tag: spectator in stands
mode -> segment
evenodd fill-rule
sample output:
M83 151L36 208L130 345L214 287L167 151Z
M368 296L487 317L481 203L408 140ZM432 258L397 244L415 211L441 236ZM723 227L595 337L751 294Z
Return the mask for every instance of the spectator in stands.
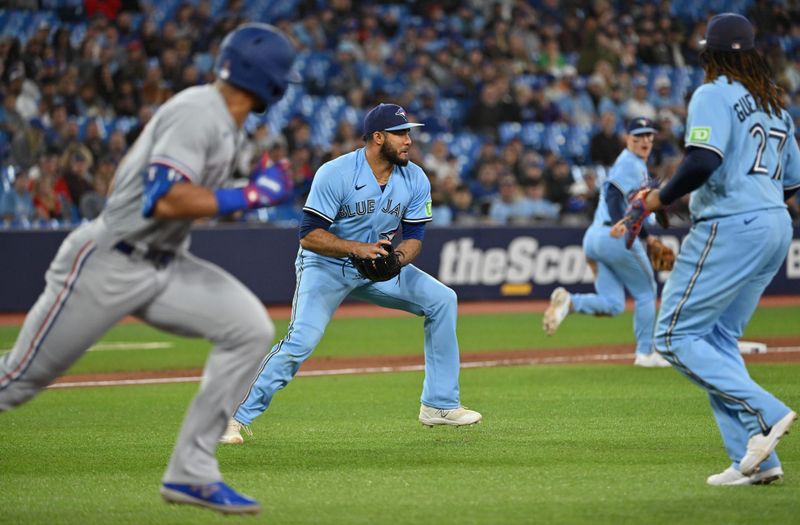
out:
M0 194L0 218L6 226L15 225L26 226L35 218L36 214L32 196L29 190L29 178L27 172L23 170L14 170L14 178L10 190Z
M105 155L107 148L104 135L104 129L102 121L96 118L90 118L86 120L82 143L87 147L92 154L94 158L100 158Z
M611 84L609 92L601 101L599 109L601 115L606 112L611 112L616 115L618 122L622 122L625 121L625 107L626 103L625 94L622 84L616 81Z
M498 125L503 122L518 121L520 112L507 92L503 92L503 85L497 82L489 82L481 89L479 98L473 105L468 112L465 124L471 129L492 137L496 135Z
M607 92L607 86L604 76L598 72L596 72L589 77L586 86L586 94L590 101L594 120L596 120L601 113L600 109L601 103Z
M522 201L520 188L513 176L509 175L504 175L499 183L499 192L491 198L488 211L488 217L492 223L502 225L514 223L524 219L520 205Z
M544 89L535 86L532 95L531 108L533 109L534 121L548 124L562 120L562 114L556 103L546 96Z
M141 103L145 105L154 106L158 106L167 100L173 93L173 89L171 84L163 78L160 66L156 64L151 64L148 68L146 75L140 89Z
M448 177L452 177L459 181L460 178L458 168L451 161L454 157L448 151L446 143L441 139L435 139L431 144L428 152L424 157L423 163L426 173L433 175L437 180L442 180Z
M517 208L519 213L518 220L529 223L534 222L554 222L558 221L560 212L560 206L552 202L546 198L546 182L531 180L525 182L522 186L523 192L523 196Z
M34 180L32 186L33 202L36 209L37 217L42 220L47 220L68 221L70 218L70 207L69 203L65 202L63 196L55 191L55 177L48 172L42 172L38 179Z
M633 97L629 99L625 105L625 117L626 121L637 117L644 117L655 121L657 118L657 112L655 107L648 99L648 86L647 79L638 75L632 80L633 90Z
M451 197L451 210L452 224L459 226L472 226L481 222L479 214L473 204L473 197L469 186L460 183L456 188Z
M109 187L106 177L102 177L94 176L92 180L92 188L83 195L80 200L79 211L82 218L87 220L91 220L99 216L105 205Z
M569 64L566 58L561 51L557 38L551 38L544 41L542 47L537 64L540 70L548 73L556 77L560 78Z
M363 141L353 124L346 120L341 120L338 124L334 136L333 141L342 144L343 153L355 150L363 146Z
M79 144L74 144L69 147L62 156L60 177L55 185L55 191L65 196L76 210L80 210L81 202L84 196L93 190L93 179L90 171L93 163L92 154L86 146Z
M482 214L484 209L488 211L488 206L492 198L497 194L500 175L497 161L483 163L478 170L477 177L469 185L475 204L480 207Z
M657 124L657 131L654 137L653 147L650 158L653 165L658 166L674 158L681 156L681 145L682 141L675 135L675 123L676 117L667 109L659 111L659 118Z
M431 182L432 225L439 227L451 226L452 222L453 214L448 196L440 187L439 183L434 178Z
M551 168L545 170L544 177L546 184L546 196L550 201L559 205L562 209L566 206L570 193L570 188L573 182L569 165L565 159L557 158Z
M114 129L111 133L108 139L107 155L111 157L117 165L120 162L127 151L127 144L124 132L120 129Z
M343 41L339 43L330 76L329 86L334 94L345 96L349 90L361 85L362 79L360 75L357 61L361 53L359 46L355 42Z
M118 75L115 81L115 87L112 102L113 108L116 115L125 117L136 116L141 103L139 92L134 84L133 79L122 75Z
M133 144L152 117L155 111L154 107L143 103L138 109L136 125L130 128L125 135L126 144Z
M606 111L602 113L600 121L600 128L592 137L590 143L590 159L592 163L610 167L624 148L621 136L617 133L617 118L614 112L610 111Z
M685 116L685 104L677 97L672 92L672 83L668 76L664 75L660 75L655 79L654 84L655 91L650 98L650 100L657 111L667 110L673 114L678 115Z

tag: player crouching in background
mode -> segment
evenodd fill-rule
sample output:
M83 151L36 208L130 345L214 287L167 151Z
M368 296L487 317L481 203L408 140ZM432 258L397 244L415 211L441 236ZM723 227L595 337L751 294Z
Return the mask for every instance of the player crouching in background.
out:
M300 248L296 261L297 283L289 333L268 353L245 401L240 405L222 438L222 443L243 444L241 431L268 408L276 392L288 384L319 342L336 309L348 297L425 317L424 332L425 377L422 391L419 421L425 425L470 425L481 421L481 414L461 406L458 381L460 364L459 349L456 335L457 299L455 292L431 276L410 264L421 251L425 223L431 221L430 183L422 169L408 160L411 143L410 129L422 125L409 122L403 108L394 104L380 104L367 113L364 122L365 147L339 157L322 165L314 177L299 232ZM396 248L392 249L392 239L402 227L403 239Z

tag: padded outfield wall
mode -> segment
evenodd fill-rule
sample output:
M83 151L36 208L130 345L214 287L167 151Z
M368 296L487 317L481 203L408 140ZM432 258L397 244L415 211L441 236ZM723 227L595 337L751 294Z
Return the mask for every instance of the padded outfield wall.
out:
M416 264L456 290L461 300L545 299L556 286L567 286L571 291L584 292L592 290L592 277L580 245L585 228L516 228L482 227L478 228L427 228L422 254ZM198 228L193 232L191 252L221 265L242 280L265 304L287 304L291 302L295 282L294 259L298 248L297 229L236 226ZM44 286L44 273L67 231L2 231L0 235L0 312L20 312L29 309ZM767 290L767 295L800 295L800 227L796 227L790 252L783 266ZM688 230L684 228L667 230L661 238L676 249ZM668 274L662 272L658 281L663 282Z

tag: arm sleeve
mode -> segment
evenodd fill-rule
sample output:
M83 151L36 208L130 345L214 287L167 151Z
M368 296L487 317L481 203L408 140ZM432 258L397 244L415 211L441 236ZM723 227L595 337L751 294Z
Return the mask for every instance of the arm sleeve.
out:
M402 235L404 240L411 239L415 239L421 241L423 240L425 231L425 223L412 223L402 222Z
M313 179L309 195L305 205L303 211L317 216L330 224L333 223L339 211L340 205L343 200L342 192L343 190L342 177L338 176L334 169L329 162L320 167L316 173Z
M701 148L689 147L686 155L673 176L659 192L659 198L664 205L669 205L682 196L694 191L705 183L711 175L722 163L722 157L712 150Z
M405 223L424 223L432 221L432 204L430 192L430 183L426 175L420 168L414 166L409 169L415 169L419 172L415 174L415 185L411 200L404 213L402 220Z
M730 136L732 115L725 99L718 91L713 84L705 84L699 88L692 97L688 108L685 139L686 148L692 147L709 150L717 154L722 160Z
M156 164L165 166L174 170L193 183L199 183L206 161L206 153L213 142L217 140L218 133L215 123L209 119L208 114L195 106L178 104L166 107L156 123L155 140L151 153L150 164Z
M784 195L785 200L789 198L800 189L800 148L795 137L795 129L793 124L790 126L788 143L784 149L782 163Z
M318 215L308 212L304 212L299 230L299 238L302 239L312 231L319 228L326 230L328 230L332 224Z
M614 224L623 218L627 205L624 196L619 187L613 184L609 183L606 189L606 204L611 222Z

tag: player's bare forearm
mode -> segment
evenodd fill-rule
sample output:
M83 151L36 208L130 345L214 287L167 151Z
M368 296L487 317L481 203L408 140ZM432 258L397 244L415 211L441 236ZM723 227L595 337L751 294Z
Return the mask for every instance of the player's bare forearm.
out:
M647 210L651 212L659 210L663 208L663 204L660 199L659 190L657 189L653 189L647 193L645 200L645 206Z
M207 188L189 183L176 183L158 200L154 208L153 217L160 219L194 219L212 217L217 214L217 200L213 192Z
M421 252L422 242L417 239L408 239L402 241L398 246L395 251L398 255L401 264L404 265L410 264L419 254Z
M353 254L363 258L376 258L378 255L385 256L389 253L380 247L391 242L387 241L380 241L376 243L365 243L343 239L321 228L314 229L299 241L302 248L312 251L321 255L340 258L349 256Z

